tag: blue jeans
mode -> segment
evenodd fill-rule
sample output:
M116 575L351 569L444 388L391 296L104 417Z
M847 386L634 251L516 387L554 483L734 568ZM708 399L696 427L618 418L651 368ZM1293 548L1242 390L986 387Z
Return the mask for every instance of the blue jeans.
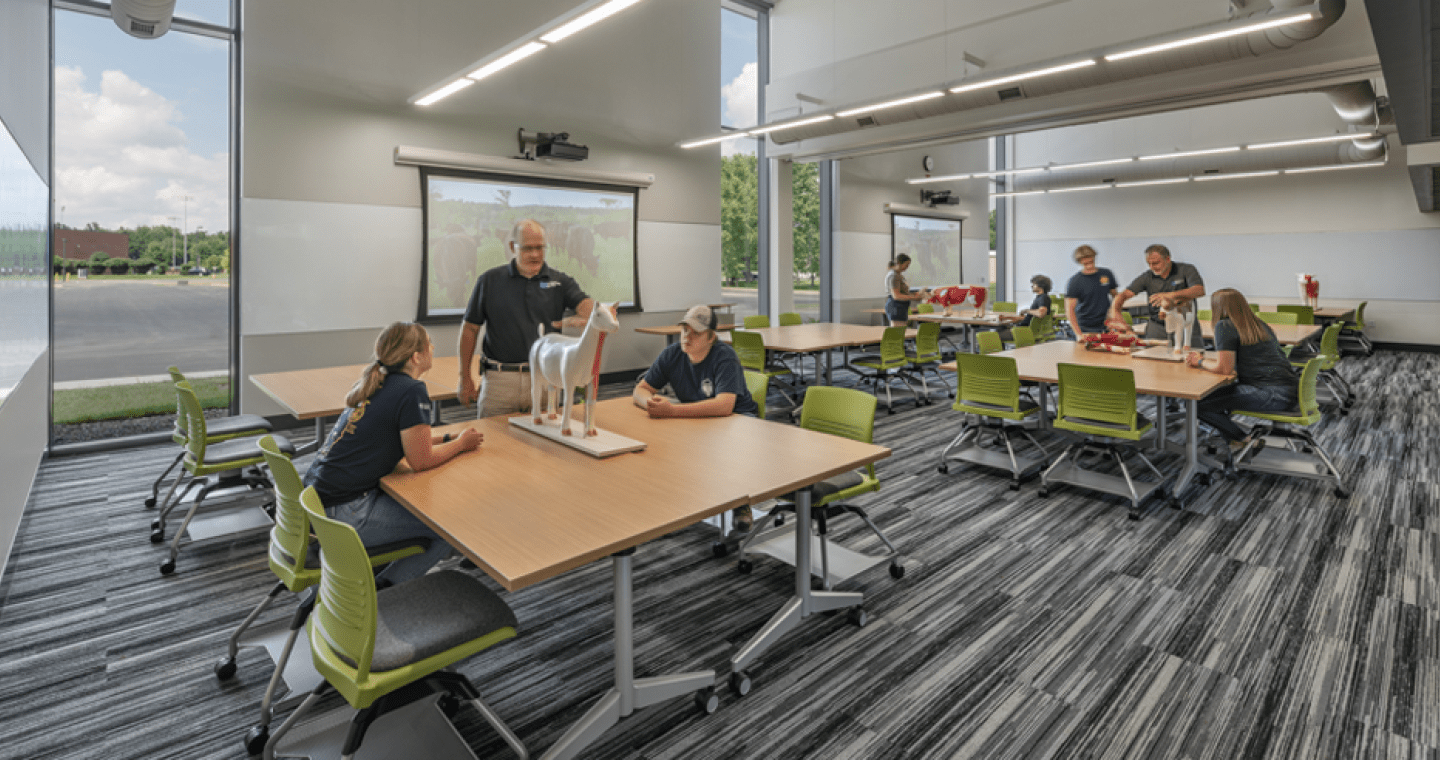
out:
M1197 412L1198 418L1213 428L1229 441L1240 441L1246 437L1246 432L1230 419L1230 414L1235 410L1270 412L1280 412L1294 410L1298 407L1297 389L1292 386L1261 386L1236 383L1219 389L1209 396L1199 401Z
M429 547L425 552L393 562L376 576L377 581L383 580L396 584L422 576L433 566L451 554L451 548L448 543L389 495L376 488L355 499L326 508L327 515L354 527L367 548L412 539L429 539Z
M908 315L910 308L910 302L906 301L897 301L892 297L887 297L885 307L885 312L888 319L892 322L898 322L903 324L908 321Z

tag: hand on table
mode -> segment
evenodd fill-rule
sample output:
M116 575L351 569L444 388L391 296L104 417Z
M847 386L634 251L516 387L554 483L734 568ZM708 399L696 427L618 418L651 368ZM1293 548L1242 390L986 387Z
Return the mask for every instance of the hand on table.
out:
M673 417L674 404L668 398L658 395L652 395L647 401L646 410L650 417L655 418Z
M455 437L453 442L458 443L461 451L472 451L479 447L483 441L483 434L473 427L466 427Z
M1204 358L1203 354L1196 352L1190 352L1186 358L1186 364L1191 367L1200 369Z

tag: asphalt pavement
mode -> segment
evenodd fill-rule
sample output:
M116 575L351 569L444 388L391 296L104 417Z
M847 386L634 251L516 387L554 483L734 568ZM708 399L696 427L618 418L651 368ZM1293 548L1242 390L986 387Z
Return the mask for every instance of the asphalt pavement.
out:
M55 382L164 374L172 364L188 373L227 370L229 363L229 282L195 278L180 286L174 279L151 282L140 280L85 281L73 279L55 287L55 325L54 330Z

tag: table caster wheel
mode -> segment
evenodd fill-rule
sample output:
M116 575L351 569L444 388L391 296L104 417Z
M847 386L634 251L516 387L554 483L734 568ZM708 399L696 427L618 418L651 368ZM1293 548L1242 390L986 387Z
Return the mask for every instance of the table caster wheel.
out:
M948 465L942 464L937 467L937 471L941 474L948 474Z
M160 566L160 573L163 575L169 575L173 573L176 566L174 560L168 560Z
M153 497L145 498L144 505L146 509L152 509L156 507L157 503L157 499Z
M150 542L153 544L159 544L164 542L165 538L165 531L162 529L155 529L150 535Z
M737 566L737 572L742 575L747 575L751 573L753 569L753 563L748 560L743 559L738 561Z
M1042 485L1037 491L1037 495L1041 498L1048 498L1049 494L1049 490L1047 486Z
M740 697L743 697L749 694L753 685L750 674L746 671L737 671L730 674L728 683L730 690Z
M237 671L236 661L232 658L226 657L217 662L214 667L214 672L217 678L222 681L227 680L233 677Z
M1020 481L1018 480L1012 480L1009 485L1009 490L1014 491L1019 491L1021 486Z
M864 628L868 622L868 617L863 608L856 607L850 610L847 617L850 622L857 627Z
M1351 493L1349 489L1343 486L1337 486L1333 492L1336 497L1344 499L1349 497Z
M707 688L697 692L694 696L694 702L704 715L709 715L713 714L718 710L719 704L719 697L713 688Z
M898 564L891 564L889 570L889 572L892 578L897 579L902 579L905 574L905 566Z
M458 713L460 709L460 702L453 694L445 693L439 696L436 703L436 707L448 718L454 718Z
M723 558L728 555L728 547L722 542L714 542L711 547L712 555L716 558Z
M269 739L268 725L256 725L247 731L244 742L247 753L252 757L263 755L264 748Z

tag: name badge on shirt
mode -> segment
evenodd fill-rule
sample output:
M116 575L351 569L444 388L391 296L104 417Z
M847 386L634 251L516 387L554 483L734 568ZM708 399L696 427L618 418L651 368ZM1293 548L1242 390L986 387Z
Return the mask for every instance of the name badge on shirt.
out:
M559 286L560 283L553 281L543 281L539 283L539 288L543 290Z
M701 388L702 394L707 397L714 397L714 388L711 379L707 378L702 381Z

